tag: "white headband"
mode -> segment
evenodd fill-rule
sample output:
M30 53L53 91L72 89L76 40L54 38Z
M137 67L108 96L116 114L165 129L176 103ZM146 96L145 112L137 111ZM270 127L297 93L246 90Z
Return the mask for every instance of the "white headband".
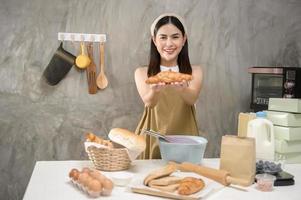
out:
M158 22L158 21L167 16L172 16L177 18L182 24L184 28L185 34L187 33L187 29L184 22L184 19L180 16L174 13L166 13L162 14L154 20L150 28L152 38L154 35L155 27Z

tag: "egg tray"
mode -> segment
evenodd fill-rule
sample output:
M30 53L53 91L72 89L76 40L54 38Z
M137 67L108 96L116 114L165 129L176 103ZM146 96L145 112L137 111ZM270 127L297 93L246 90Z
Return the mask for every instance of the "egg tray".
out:
M72 184L72 185L88 195L88 196L96 198L102 196L109 196L111 195L111 191L107 192L109 191L102 190L98 192L92 191L91 191L86 187L76 181L71 178L70 181Z
M112 191L114 186L112 181L108 178L96 170L90 170L89 168L85 167L80 171L77 169L73 168L69 173L70 182L76 187L87 194L92 197L104 196L108 196L110 195Z
M96 198L100 196L102 196L102 191L96 192L88 190L88 188L83 186L83 185L79 183L71 178L70 181L74 186L88 195L88 196Z

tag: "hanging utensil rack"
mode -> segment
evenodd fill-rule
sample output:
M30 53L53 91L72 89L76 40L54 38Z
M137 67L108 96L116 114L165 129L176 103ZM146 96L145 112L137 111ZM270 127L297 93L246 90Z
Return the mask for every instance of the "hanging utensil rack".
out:
M102 43L106 42L106 35L104 34L96 34L78 33L73 33L59 32L58 35L58 40L63 41L70 41L87 42L98 42Z
M97 43L97 42L101 44L99 45L104 45L104 44L106 41L106 35L104 34L96 34L78 33L58 32L58 40L61 41L71 41L72 43L76 42L80 42ZM89 94L94 94L97 92L96 79L96 73L95 64L94 62L87 66L87 75ZM93 57L93 52L90 52L90 56ZM95 84L95 88L94 86Z

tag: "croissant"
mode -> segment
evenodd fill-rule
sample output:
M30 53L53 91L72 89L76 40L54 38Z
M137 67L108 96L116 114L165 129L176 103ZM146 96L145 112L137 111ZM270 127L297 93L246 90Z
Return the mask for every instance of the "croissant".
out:
M204 181L202 179L198 179L193 177L186 177L182 180L181 181L178 189L178 193L181 195L188 195L193 194L203 189L205 185Z
M102 139L102 138L97 136L94 134L90 132L86 133L86 141L93 142L107 146L111 148L113 147L113 143L111 141Z
M173 82L191 81L192 79L192 75L177 72L169 71L163 71L153 76L149 77L145 82L145 83L150 84L156 84L160 82L163 82L169 84Z

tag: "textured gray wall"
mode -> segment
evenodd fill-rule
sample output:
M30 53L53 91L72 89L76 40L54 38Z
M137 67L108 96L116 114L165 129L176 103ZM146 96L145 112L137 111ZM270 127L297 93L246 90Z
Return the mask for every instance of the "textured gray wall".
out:
M301 66L301 0L190 0L157 0L153 1L127 0L42 0L1 0L0 15L0 81L0 168L1 172L0 187L0 199L22 199L36 160L60 160L87 159L83 147L83 133L90 130L105 137L112 127L121 127L134 130L142 113L143 106L135 87L133 73L138 66L147 64L150 40L149 27L153 19L163 12L175 12L183 16L187 22L191 63L203 65L204 77L203 88L197 106L198 120L201 130L208 139L209 143L206 153L207 158L219 156L221 136L227 133L236 133L238 111L248 111L250 96L250 76L246 71L249 66L262 65L270 65ZM41 75L58 45L57 32L72 32L103 33L107 34L106 53L106 63L109 87L95 95L88 95L86 73L73 68L66 78L55 87L49 86L41 80ZM78 54L78 46L74 47L71 43L65 43L65 48L74 54Z

